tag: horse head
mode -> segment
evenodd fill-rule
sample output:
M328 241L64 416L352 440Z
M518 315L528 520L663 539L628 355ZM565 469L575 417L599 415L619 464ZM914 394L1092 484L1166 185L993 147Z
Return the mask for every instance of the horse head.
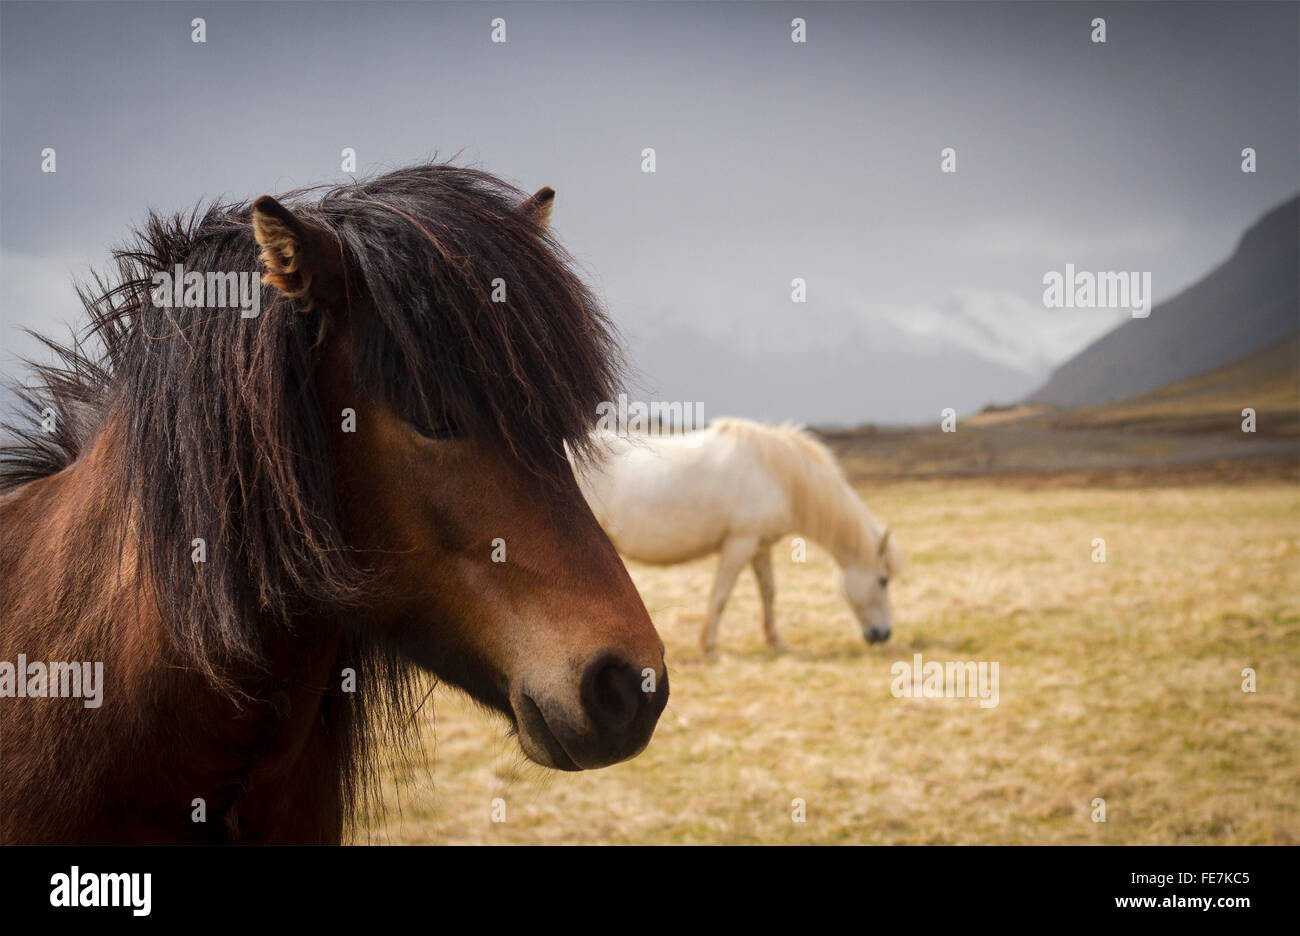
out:
M541 765L569 770L599 767L633 756L647 745L668 693L663 646L623 564L582 498L565 455L565 445L581 445L582 422L608 390L604 323L545 230L554 193L548 188L509 208L473 174L448 175L439 199L411 190L412 179L371 188L300 213L267 196L254 203L250 217L266 270L264 282L320 323L315 388L328 436L343 544L363 561L369 584L362 607L339 609L391 641L405 657L511 719L525 755Z

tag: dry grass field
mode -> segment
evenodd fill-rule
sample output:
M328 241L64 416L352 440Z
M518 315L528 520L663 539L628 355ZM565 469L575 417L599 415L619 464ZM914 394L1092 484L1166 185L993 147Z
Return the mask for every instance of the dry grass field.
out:
M868 647L833 589L833 563L819 550L794 564L788 541L776 551L779 620L791 652L775 657L762 644L756 586L747 571L722 620L719 660L706 663L696 645L714 560L674 568L630 567L667 647L672 697L649 749L631 762L582 775L547 772L524 761L502 721L440 687L423 711L427 766L388 772L388 811L363 823L355 838L380 843L1300 843L1300 487L1291 481L1102 487L1027 484L986 479L864 483L859 489L868 505L894 528L910 559L907 573L894 584L894 639ZM938 661L998 661L999 705L985 710L973 699L896 699L890 694L890 665L918 654ZM1240 689L1246 666L1258 672L1256 694ZM1106 539L1107 562L1092 562L1093 538ZM806 822L791 821L793 799L806 800ZM1096 797L1106 799L1106 823L1091 821ZM505 822L492 822L492 799L505 802Z

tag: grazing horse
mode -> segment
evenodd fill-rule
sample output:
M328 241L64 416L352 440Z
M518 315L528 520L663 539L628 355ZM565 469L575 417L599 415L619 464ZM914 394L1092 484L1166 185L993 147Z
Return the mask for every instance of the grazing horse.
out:
M422 670L461 689L510 720L525 756L546 767L578 771L636 756L649 741L668 694L662 643L620 559L581 496L565 452L583 449L599 402L608 399L622 367L607 320L547 229L553 190L527 196L484 172L441 164L416 166L353 184L150 219L116 258L116 274L80 288L98 350L60 346L24 398L46 417L45 427L15 429L0 458L0 840L8 842L336 842L375 792L379 744L411 740ZM54 666L71 661L102 664L99 706L59 691ZM261 301L237 309L212 294L235 289L248 273Z
M720 559L700 643L706 655L714 652L719 619L737 578L747 563L753 567L762 599L764 634L772 649L786 649L775 628L774 605L775 587L770 552L773 543L791 533L801 533L828 549L842 569L841 590L860 623L863 638L872 643L888 639L893 625L887 583L901 569L901 552L887 530L880 527L850 487L830 450L800 427L764 425L741 419L714 420L707 429L684 435L625 438L607 433L597 434L601 450L597 457L578 467L579 485L601 524L623 556L654 564L676 564L718 552Z

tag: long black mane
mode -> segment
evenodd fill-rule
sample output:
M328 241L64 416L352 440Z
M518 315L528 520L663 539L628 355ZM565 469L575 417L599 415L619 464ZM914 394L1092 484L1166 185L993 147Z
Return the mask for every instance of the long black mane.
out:
M347 310L312 309L261 286L262 313L244 320L237 309L159 308L151 302L152 278L181 264L186 272L261 272L248 204L211 204L171 218L151 214L129 243L114 253L115 271L78 289L90 322L85 339L65 345L47 341L59 360L34 368L35 382L21 396L34 411L31 424L12 426L0 449L0 492L14 489L72 464L102 430L121 432L123 523L133 522L143 571L176 645L218 684L230 663L259 662L267 626L286 626L307 608L355 606L366 594L366 568L342 541L330 471L329 427L341 414L322 412L313 382L321 354L322 316ZM416 424L455 426L498 443L531 471L554 482L566 471L565 445L582 451L599 402L610 399L622 367L609 323L563 251L542 226L518 211L524 193L479 170L428 163L335 188L300 190L280 199L296 214L336 234L357 280L348 288L373 310L354 363L359 419L366 399L385 400ZM208 558L200 573L191 559L191 541L205 538ZM56 416L55 432L47 432L37 421L48 407ZM494 279L506 285L507 302L492 302Z

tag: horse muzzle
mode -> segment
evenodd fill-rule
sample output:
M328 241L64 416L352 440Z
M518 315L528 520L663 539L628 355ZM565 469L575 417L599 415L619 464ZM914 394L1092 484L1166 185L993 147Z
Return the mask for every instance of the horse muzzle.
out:
M638 667L618 654L605 652L590 660L570 687L556 687L553 680L535 681L524 678L510 698L521 747L528 758L543 766L572 771L604 767L633 757L647 747L668 698L668 674L662 662L656 667Z

